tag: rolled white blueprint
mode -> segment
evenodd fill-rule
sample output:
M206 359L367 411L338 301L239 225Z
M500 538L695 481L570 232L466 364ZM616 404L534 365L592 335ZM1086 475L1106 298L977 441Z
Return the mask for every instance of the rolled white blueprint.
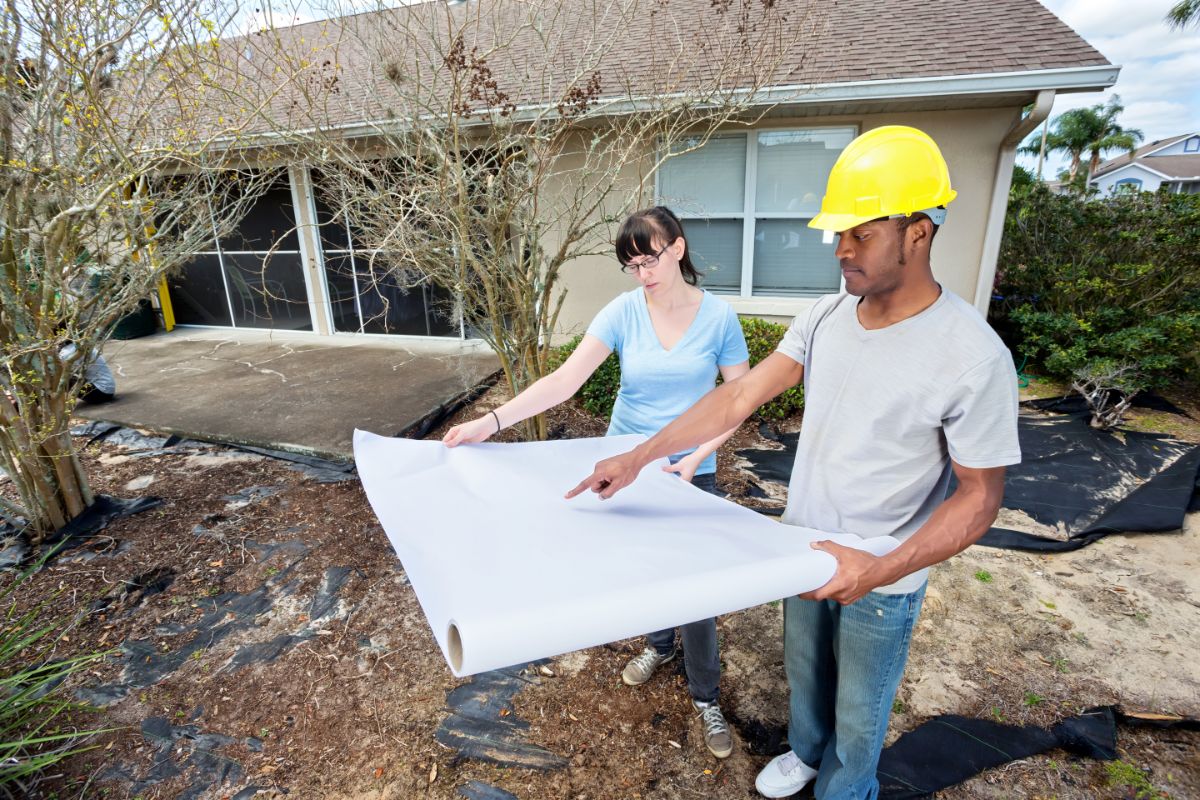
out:
M644 469L639 479L607 501L589 492L568 501L562 496L591 471L596 461L631 449L645 437L625 436L518 444L480 444L447 448L440 442L389 438L355 430L354 457L368 499L404 567L436 639L453 673L459 677L527 662L739 610L820 587L834 575L836 559L808 545L824 538L881 555L898 545L891 537L868 539L785 525L697 489L654 463Z

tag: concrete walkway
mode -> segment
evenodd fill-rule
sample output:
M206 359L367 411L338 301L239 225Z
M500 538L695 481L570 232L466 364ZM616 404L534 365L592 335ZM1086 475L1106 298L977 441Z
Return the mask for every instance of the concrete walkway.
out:
M485 346L458 341L351 337L331 337L239 329L180 329L133 340L108 342L102 350L117 379L117 400L100 406L78 405L76 416L202 439L241 443L341 459L351 458L354 427L390 436L413 424L451 398L467 390L498 369L498 358Z

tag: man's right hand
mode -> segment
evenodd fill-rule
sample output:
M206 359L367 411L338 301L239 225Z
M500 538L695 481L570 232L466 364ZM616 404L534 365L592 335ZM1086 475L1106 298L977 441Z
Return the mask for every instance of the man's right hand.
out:
M636 450L600 461L595 466L593 473L565 495L565 499L570 499L589 489L598 494L603 499L607 499L626 486L632 483L645 465Z

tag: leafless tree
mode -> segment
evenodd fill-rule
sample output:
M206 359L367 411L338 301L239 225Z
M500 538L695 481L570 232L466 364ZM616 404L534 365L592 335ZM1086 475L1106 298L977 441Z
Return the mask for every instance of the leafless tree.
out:
M1075 373L1071 388L1084 398L1092 414L1090 424L1094 428L1108 430L1119 425L1136 395L1145 387L1135 365L1104 362L1094 366L1079 370Z
M270 178L269 154L252 170L234 147L264 89L243 95L238 81L214 81L213 54L238 13L237 7L182 0L7 0L0 30L0 433L0 511L7 520L27 526L35 541L66 524L92 503L92 494L68 431L80 376L115 323L215 234L229 231ZM233 104L245 112L237 124L226 124L221 110Z
M439 287L443 313L486 341L497 353L510 391L516 393L547 372L547 361L564 297L562 268L582 255L610 252L614 224L653 196L654 175L668 158L702 146L721 128L751 125L798 86L810 82L799 45L820 22L807 4L750 0L481 0L463 3L430 2L347 17L345 8L329 10L338 19L279 32L275 41L283 71L306 70L306 78L296 83L290 109L302 109L310 124L292 124L323 177L316 190L355 230L362 279ZM525 422L527 439L546 438L544 417Z

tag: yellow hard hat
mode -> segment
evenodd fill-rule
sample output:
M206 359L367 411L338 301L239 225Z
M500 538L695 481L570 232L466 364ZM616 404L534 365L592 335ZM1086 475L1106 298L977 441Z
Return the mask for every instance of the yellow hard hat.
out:
M935 142L924 132L908 126L885 126L865 132L852 141L840 155L831 171L819 213L808 223L808 227L835 232L841 232L877 218L923 212L935 218L938 225L945 214L929 213L957 197L950 184L948 168Z

